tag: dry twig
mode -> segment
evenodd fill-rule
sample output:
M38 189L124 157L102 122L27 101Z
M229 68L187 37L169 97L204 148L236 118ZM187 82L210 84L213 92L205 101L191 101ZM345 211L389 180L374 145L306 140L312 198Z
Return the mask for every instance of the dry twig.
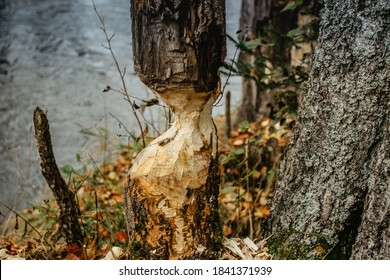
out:
M135 108L134 103L131 99L127 89L126 83L124 78L126 73L126 68L123 69L123 72L121 69L112 48L111 42L114 36L115 36L115 31L109 38L106 28L103 16L97 10L97 8L94 2L95 1L92 1L94 10L98 17L101 24L100 28L103 32L105 36L107 42L107 46L102 45L105 48L109 51L113 59L119 75L123 87L123 91L119 91L124 95L126 101L129 103L140 130L140 133L142 133L143 129L142 125L138 116ZM142 142L144 148L145 146L145 138L146 137L142 136Z

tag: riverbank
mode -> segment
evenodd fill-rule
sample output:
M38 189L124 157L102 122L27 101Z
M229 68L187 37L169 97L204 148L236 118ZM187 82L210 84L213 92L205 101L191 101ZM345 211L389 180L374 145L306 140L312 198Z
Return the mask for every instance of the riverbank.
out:
M109 53L101 45L105 43L104 35L99 28L100 24L90 0L76 1L42 0L37 3L33 1L14 0L5 2L0 7L0 81L1 88L0 101L0 201L6 205L20 209L43 199L45 183L40 173L32 127L32 116L36 105L47 111L51 125L52 140L58 165L77 165L76 154L80 154L87 149L91 154L94 147L88 132L105 129L116 135L126 135L125 126L133 132L137 131L136 123L127 104L118 93L101 93L108 86L121 89L119 76ZM130 7L129 1L114 0L110 1L94 0L98 10L102 12L108 32L115 33L112 43L115 54L122 68L127 67L126 80L130 95L140 98L152 98L152 95L132 72L131 26L129 13ZM241 1L226 0L227 33L234 35L238 29ZM226 89L232 91L234 103L239 101L241 89L241 78L231 78ZM227 60L232 59L235 48L229 40ZM158 120L161 116L157 111L147 115L149 121ZM214 117L224 113L224 107L214 107ZM126 138L117 139L126 145ZM0 206L0 211L5 212L5 208ZM118 124L118 118L124 125Z
M10 212L6 220L8 231L2 233L3 258L17 256L27 259L102 259L115 247L120 247L123 253L119 258L129 258L125 253L128 245L124 215L124 204L123 185L126 175L141 147L133 142L131 146L117 146L110 152L113 160L103 165L99 165L90 154L78 155L78 161L82 167L78 169L70 165L63 166L62 171L67 177L68 186L77 193L77 199L80 209L82 223L85 234L85 248L68 247L61 238L56 241L58 225L58 209L53 198L50 198L39 204L16 213ZM251 258L260 259L269 258L265 242L257 239L261 234L263 221L269 214L268 200L272 193L280 160L289 139L295 116L286 115L278 120L265 119L254 123L244 122L227 137L224 116L216 119L220 139L219 148L220 159L221 189L219 199L221 217L223 225L223 233L226 239L226 253L223 258L234 259ZM247 246L253 243L258 250L251 249ZM251 237L244 242L246 236Z

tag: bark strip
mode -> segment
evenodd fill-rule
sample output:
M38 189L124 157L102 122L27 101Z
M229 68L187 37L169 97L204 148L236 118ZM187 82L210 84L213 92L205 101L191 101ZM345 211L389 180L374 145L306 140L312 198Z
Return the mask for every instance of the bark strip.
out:
M60 223L60 227L59 232L65 237L67 244L75 244L79 245L83 243L83 234L78 220L79 214L79 209L75 199L75 195L68 187L57 166L53 152L48 120L44 112L38 107L34 111L34 118L35 136L37 144L37 148L40 160L41 171L54 196L60 211L60 215L59 219Z

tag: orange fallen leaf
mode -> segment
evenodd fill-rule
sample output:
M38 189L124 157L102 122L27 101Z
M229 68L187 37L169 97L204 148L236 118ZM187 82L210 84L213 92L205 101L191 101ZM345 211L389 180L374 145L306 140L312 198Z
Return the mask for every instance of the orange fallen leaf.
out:
M254 212L255 217L261 218L265 218L269 215L270 211L269 207L267 206L261 206L257 208L256 207L255 214Z
M65 259L68 260L80 260L82 259L78 256L72 253L69 253L66 257Z
M315 250L318 254L324 254L325 253L325 249L321 246L320 245L316 247Z
M70 245L67 245L66 247L66 251L69 253L73 252L79 249L80 249L78 245L74 244Z
M288 145L290 141L290 138L288 137L283 137L285 138L280 138L278 141L278 146L281 147Z
M78 245L74 244L70 245L68 245L66 246L66 250L68 254L65 259L68 260L80 260L85 259L84 252Z
M124 243L128 238L127 234L123 231L121 231L117 233L116 236L117 240L122 243Z
M243 134L233 138L232 141L233 145L238 146L243 145L245 143L245 139L249 138L250 136L250 134L246 133L244 134Z
M234 232L234 231L231 227L224 225L223 228L223 232L225 236L230 236L235 233Z

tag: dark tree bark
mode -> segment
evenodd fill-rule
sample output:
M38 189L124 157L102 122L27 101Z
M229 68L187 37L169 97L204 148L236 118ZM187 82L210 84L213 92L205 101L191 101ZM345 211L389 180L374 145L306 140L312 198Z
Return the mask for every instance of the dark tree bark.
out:
M125 189L128 231L132 241L132 253L134 258L149 259L186 259L201 258L205 259L218 258L222 238L218 212L219 177L217 155L217 136L215 127L211 117L212 106L220 93L220 83L218 71L225 57L225 4L223 0L180 1L140 0L131 0L132 23L135 70L145 84L172 109L175 115L175 122L169 130L156 139L140 153L130 171Z
M347 1L325 0L325 6L322 12L319 38L307 92L303 97L302 105L286 156L282 164L273 201L268 231L271 236L269 246L276 259L319 259L323 258L338 259L390 259L390 162L389 157L390 133L390 6L387 0Z
M273 53L266 49L257 49L257 52L270 57L272 61L282 61L286 64L290 64L290 55L291 41L279 34L285 34L296 26L297 22L297 12L281 13L281 10L287 5L288 1L254 0L242 0L240 23L240 30L248 30L247 35L248 39L253 39L259 36L270 36L264 31L268 28L272 28L277 32L274 32L272 40L279 43L276 44ZM270 117L271 112L273 107L276 107L274 97L273 91L260 89L255 81L247 78L243 78L242 95L241 103L237 109L234 123L237 124L243 120L254 121L261 117ZM253 64L253 56L249 55L241 51L239 59L244 62L249 64ZM241 37L244 33L243 31L240 35Z
M48 120L44 112L38 107L34 111L33 121L34 119L35 136L37 144L37 148L40 160L40 164L42 173L55 198L60 211L59 221L60 227L58 232L65 237L66 242L70 245L75 244L79 246L83 245L83 234L78 220L79 216L79 210L78 205L76 202L75 195L68 187L60 172L56 163L52 147Z
M132 1L132 19L133 49L135 70L143 82L157 92L161 93L168 89L187 87L192 88L197 92L204 92L213 91L217 88L219 81L218 70L226 54L225 39L225 18L224 1L220 0L214 1L207 0L195 1L163 1L159 0L147 1Z

